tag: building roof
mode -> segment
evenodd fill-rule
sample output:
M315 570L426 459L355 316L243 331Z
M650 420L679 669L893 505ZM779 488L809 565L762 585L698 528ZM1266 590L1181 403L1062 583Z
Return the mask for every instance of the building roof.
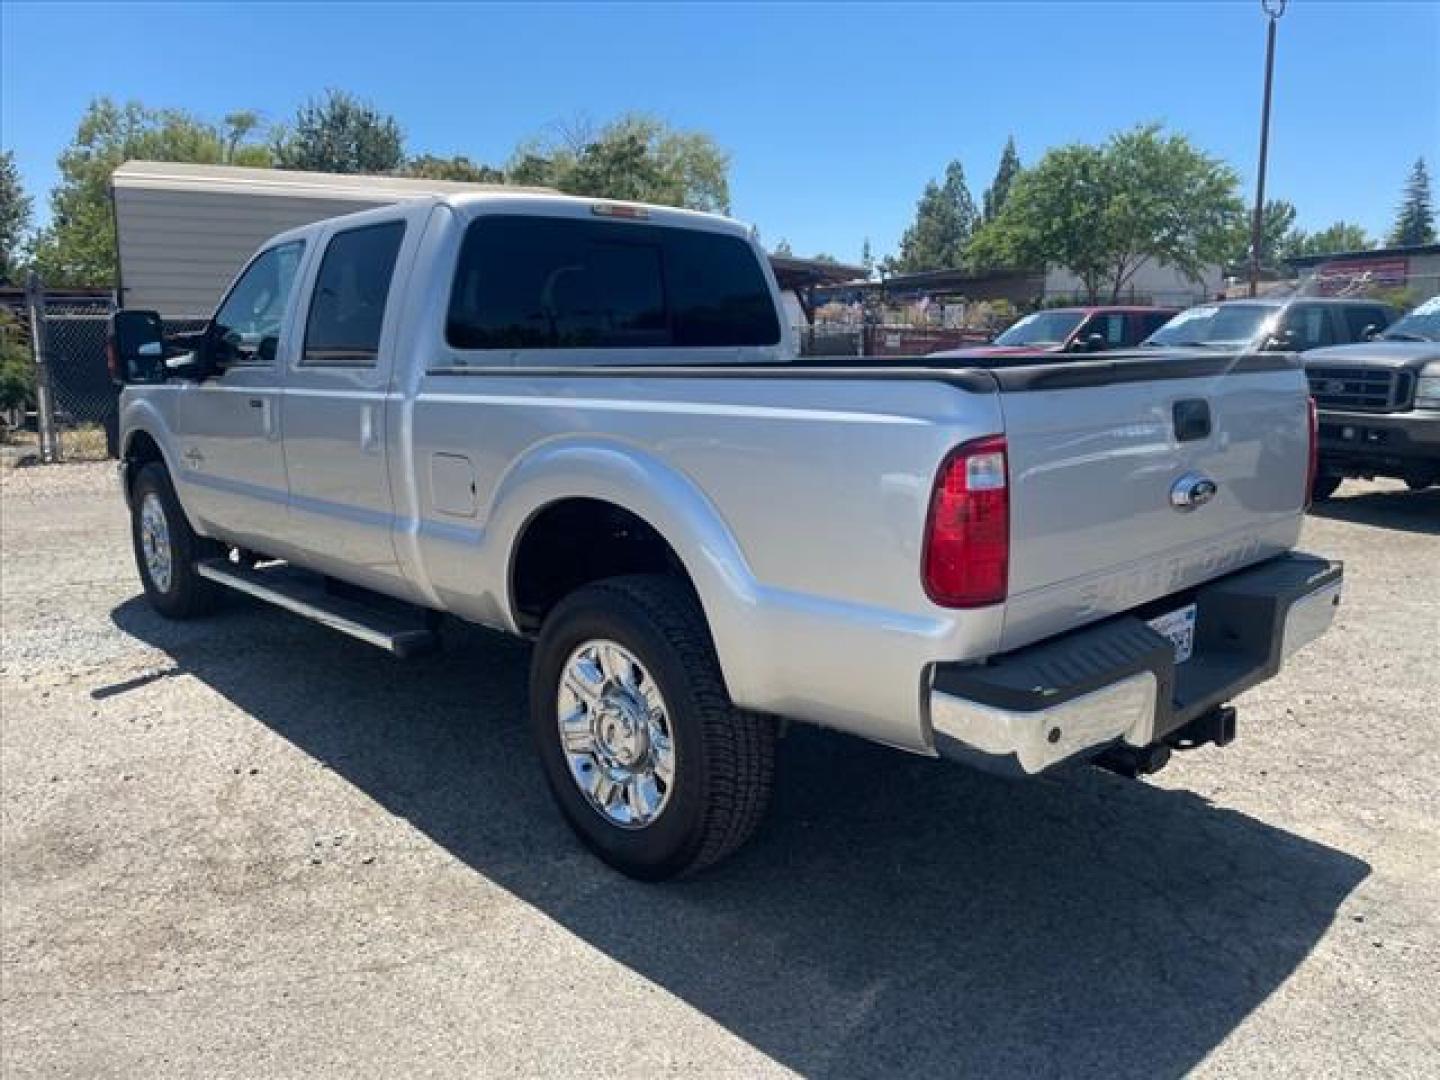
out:
M312 196L372 203L377 199L421 198L431 196L520 191L553 194L553 189L366 174L336 174L238 166L143 161L131 160L117 167L112 174L112 185L118 188L163 189L189 191L243 191L246 195Z
M1357 261L1440 255L1440 243L1432 244L1388 247L1347 251L1293 257L1283 260L1289 265L1296 268L1307 268L1321 265L1333 261Z
M821 260L807 259L790 256L770 255L769 260L780 288L784 290L789 290L862 281L866 278L866 271L861 267L848 265Z

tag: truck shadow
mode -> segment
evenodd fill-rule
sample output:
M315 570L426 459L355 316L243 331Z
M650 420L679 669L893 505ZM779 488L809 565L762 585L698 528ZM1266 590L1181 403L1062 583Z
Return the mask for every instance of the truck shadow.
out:
M509 892L782 1064L814 1077L912 1075L1178 1077L1192 1069L1288 978L1326 932L1343 901L1369 873L1365 862L1198 798L1085 770L1055 781L1010 783L806 728L782 743L777 801L763 834L740 855L696 881L658 887L632 884L583 853L550 805L524 731L526 646L467 628L455 628L442 655L401 664L318 627L239 599L217 618L181 626L165 623L137 598L112 612L119 629L170 654L180 672L193 675Z
M1395 490L1373 491L1347 496L1343 485L1338 494L1325 502L1313 504L1309 512L1319 517L1384 528L1430 535L1440 535L1440 486L1421 491Z

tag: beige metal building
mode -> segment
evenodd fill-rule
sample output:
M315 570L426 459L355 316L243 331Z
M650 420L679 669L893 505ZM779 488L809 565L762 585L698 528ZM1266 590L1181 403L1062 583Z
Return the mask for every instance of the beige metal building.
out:
M247 167L131 161L114 170L111 185L116 220L120 301L123 306L158 311L165 320L208 319L230 281L266 239L285 230L326 218L407 199L459 192L493 190L492 185L382 176L327 174Z

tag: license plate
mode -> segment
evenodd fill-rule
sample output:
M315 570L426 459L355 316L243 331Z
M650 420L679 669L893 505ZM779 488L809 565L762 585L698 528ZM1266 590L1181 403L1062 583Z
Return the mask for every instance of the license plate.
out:
M1196 604L1191 604L1148 621L1148 625L1171 642L1175 655L1175 663L1180 664L1186 662L1192 656L1197 615Z

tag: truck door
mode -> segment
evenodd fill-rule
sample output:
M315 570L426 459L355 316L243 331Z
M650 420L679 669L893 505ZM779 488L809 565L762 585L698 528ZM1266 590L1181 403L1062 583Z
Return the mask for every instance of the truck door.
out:
M279 414L284 359L294 319L287 316L304 251L303 240L281 243L258 254L242 272L219 307L209 329L209 353L223 368L219 375L180 388L178 405L178 479L187 508L215 535L265 552L265 541L280 534L285 527L287 494Z
M414 243L406 245L407 221L400 215L361 225L338 228L322 237L319 263L304 315L303 337L287 376L284 421L284 450L289 489L288 541L309 566L382 590L401 580L391 533L394 510L386 466L385 400L392 372L401 289L392 287L402 247L413 253Z

